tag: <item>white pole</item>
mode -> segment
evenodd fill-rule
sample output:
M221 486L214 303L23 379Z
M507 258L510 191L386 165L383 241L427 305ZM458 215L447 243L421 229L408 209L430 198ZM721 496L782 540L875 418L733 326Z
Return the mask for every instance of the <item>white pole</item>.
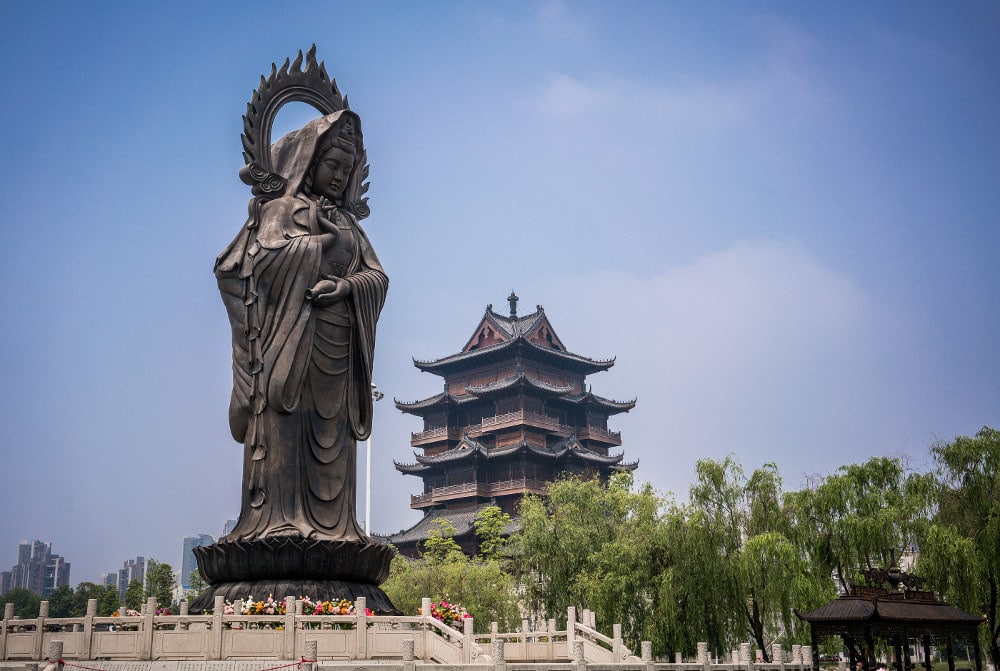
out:
M371 534L371 479L372 457L372 439L371 432L366 442L366 486L365 509L365 520L364 529L367 534ZM372 382L371 387L371 393L373 402L380 400L385 396Z

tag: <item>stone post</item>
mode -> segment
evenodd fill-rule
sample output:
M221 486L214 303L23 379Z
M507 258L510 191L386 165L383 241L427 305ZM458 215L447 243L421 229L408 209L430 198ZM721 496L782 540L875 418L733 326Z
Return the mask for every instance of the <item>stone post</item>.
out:
M225 605L225 598L222 596L215 596L214 601L212 616L211 650L208 659L213 660L220 660L222 655L223 625L223 621Z
M296 649L296 629L295 625L296 615L296 597L286 595L284 602L285 607L284 624L284 638L283 645L288 659L294 659L302 657L302 653Z
M495 671L506 671L505 649L504 647L505 643L503 639L494 638L492 642L492 652L494 663L494 667Z
M421 614L426 617L431 617L431 599L426 597L421 599Z
M42 658L44 651L43 652L45 625L45 620L49 614L49 601L45 600L40 601L38 617L35 621L36 626L33 644L34 657L38 659Z
M772 649L771 652L772 662L776 664L780 664L782 669L784 669L784 655L780 643L775 643L771 645Z
M679 664L678 665L683 663L683 657L681 652L675 652L675 664Z
M791 662L793 665L797 665L801 666L803 657L802 652L802 646L798 644L793 644L791 647Z
M189 615L189 600L185 599L180 602L180 615L185 616Z
M14 615L14 603L6 603L4 609L4 613L3 620L9 620L13 619Z
M812 668L813 662L813 650L812 646L804 645L801 648L801 664L806 668Z
M24 671L38 671L38 662L29 662L25 664ZM10 619L9 617L5 619Z
M97 599L88 599L82 628L84 633L79 652L82 659L91 659L91 654L93 638L94 620L97 615Z
M747 642L740 644L739 655L740 655L739 664L747 671L752 671L751 644Z
M305 643L305 649L304 654L306 665L307 667L301 671L316 671L318 663L318 642L314 639L307 639Z
M838 660L838 671L847 671L847 661L842 654Z
M576 638L576 632L575 628L576 624L576 608L570 605L567 609L566 637L567 647L566 653L568 658L573 659L574 649L573 645Z
M697 663L700 665L705 665L711 662L708 653L708 642L697 642Z
M366 612L366 598L358 596L355 600L355 628L356 646L357 654L356 659L369 659L368 648L367 623Z
M49 644L48 659L49 663L55 665L60 671L63 667L63 642L58 640L52 640Z
M473 648L475 645L473 629L474 621L471 617L462 619L463 640L462 641L462 656L463 664L471 664L473 660Z
M413 638L403 639L402 655L403 653L403 671L415 671L415 644Z
M641 648L641 658L645 666L646 671L654 671L654 661L652 653L652 645L650 641L641 641L640 650Z
M613 663L621 663L623 660L623 652L624 646L622 636L622 625L616 622L613 626L612 647Z
M586 671L586 661L584 655L584 644L583 640L575 640L572 645L572 659L575 671Z

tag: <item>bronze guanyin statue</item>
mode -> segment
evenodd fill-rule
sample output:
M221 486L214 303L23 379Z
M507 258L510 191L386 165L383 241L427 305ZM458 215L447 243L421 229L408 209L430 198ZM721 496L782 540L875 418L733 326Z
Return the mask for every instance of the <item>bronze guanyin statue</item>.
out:
M215 273L232 328L234 381L229 417L232 434L244 447L241 513L234 530L214 545L195 549L200 572L210 587L194 603L195 612L210 609L216 595L227 598L308 596L315 600L364 596L375 613L396 612L378 585L387 577L393 549L368 537L359 527L355 516L356 443L370 434L372 415L371 376L377 322L389 281L358 221L370 214L366 202L368 168L360 120L315 58L314 45L305 56L272 70L248 103L242 138L246 163L240 177L253 188L248 220L235 239L216 260ZM307 101L323 115L270 145L270 129L279 107L290 101Z

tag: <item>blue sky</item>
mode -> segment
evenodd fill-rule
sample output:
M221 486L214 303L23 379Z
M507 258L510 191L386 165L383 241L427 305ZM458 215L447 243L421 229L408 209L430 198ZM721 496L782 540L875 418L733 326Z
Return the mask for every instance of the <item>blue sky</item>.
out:
M929 445L1000 423L1000 294L995 270L1000 244L1000 10L995 3L462 2L396 3L138 3L134 6L0 3L0 136L7 158L1 181L0 460L6 483L0 520L0 568L13 564L20 539L45 539L72 564L72 581L92 580L138 554L179 565L182 536L218 532L238 512L241 450L227 432L230 369L228 325L211 270L214 259L244 222L249 191L239 180L241 116L262 72L313 43L363 121L371 171L369 235L392 281L379 329L375 380L389 397L376 405L373 525L380 532L407 528L420 517L407 506L420 481L397 473L391 461L410 461L409 432L420 430L419 419L398 413L390 399L413 401L440 391L440 379L415 370L410 360L444 357L464 345L489 302L501 311L512 288L521 298L521 314L540 304L571 351L618 363L590 380L595 393L622 400L638 397L637 408L612 420L641 479L685 499L696 459L733 454L748 470L774 460L791 489L844 465L887 453L927 469ZM280 114L274 138L310 118L302 105Z

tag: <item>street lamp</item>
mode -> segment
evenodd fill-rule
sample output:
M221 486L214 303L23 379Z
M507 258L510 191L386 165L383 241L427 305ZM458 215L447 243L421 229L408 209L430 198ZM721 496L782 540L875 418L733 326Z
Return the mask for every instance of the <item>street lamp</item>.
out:
M372 526L370 522L371 516L371 479L372 457L372 438L370 433L366 443L366 486L365 509L365 533L370 535ZM373 402L381 400L384 395L373 382L371 385L371 395Z

